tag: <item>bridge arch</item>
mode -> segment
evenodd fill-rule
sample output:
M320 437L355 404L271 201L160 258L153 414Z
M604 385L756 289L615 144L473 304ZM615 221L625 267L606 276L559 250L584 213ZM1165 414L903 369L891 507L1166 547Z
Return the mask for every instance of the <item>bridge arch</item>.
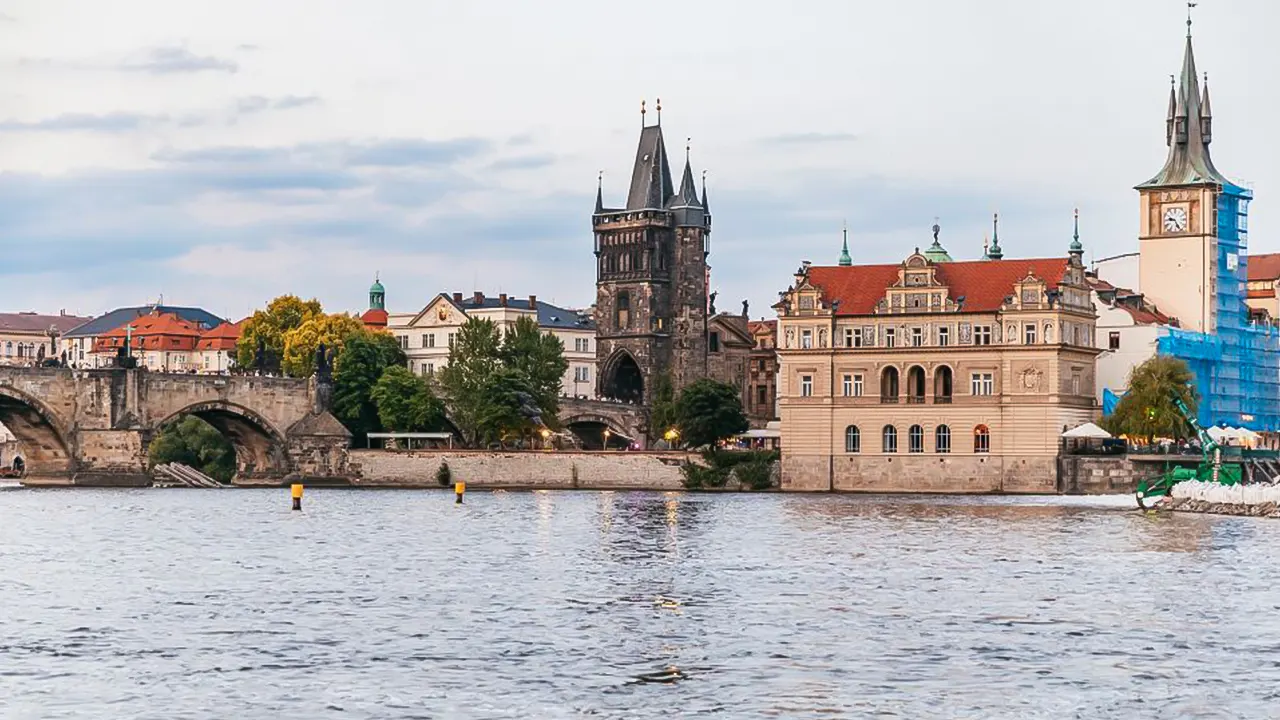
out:
M584 448L595 450L607 447L616 448L625 447L634 441L642 441L644 438L632 437L636 433L615 419L596 413L583 412L573 414L560 419L561 424L578 438ZM609 436L604 435L607 429Z
M269 421L257 412L238 404L222 400L212 400L192 404L172 413L154 426L156 431L186 416L195 416L206 422L217 430L230 442L236 453L236 478L279 479L287 475L290 469L285 435Z
M645 396L645 382L643 373L639 364L631 352L625 349L617 349L604 363L601 373L601 392L604 397L630 402L642 402Z
M0 384L0 422L15 436L24 453L23 472L25 476L37 478L71 477L74 470L74 454L68 438L72 437L63 421L42 401L11 386Z

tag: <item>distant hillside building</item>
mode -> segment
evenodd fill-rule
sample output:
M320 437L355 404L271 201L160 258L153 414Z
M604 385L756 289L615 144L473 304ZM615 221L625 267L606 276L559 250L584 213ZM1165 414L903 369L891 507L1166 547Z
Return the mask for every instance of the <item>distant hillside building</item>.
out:
M99 337L114 330L119 329L145 316L161 314L173 315L192 326L200 333L210 330L224 323L224 320L202 309L160 305L148 305L120 308L78 325L59 338L59 354L66 351L69 366L83 368L95 368L108 366L113 359L94 353Z
M52 359L60 355L58 342L64 334L91 319L60 313L56 315L45 315L32 312L0 313L0 365L34 365L41 359Z
M561 340L569 366L562 381L562 394L593 398L596 331L594 323L588 314L548 304L533 295L521 298L500 294L496 298L477 291L469 296L456 293L437 295L420 310L412 313L390 313L387 317L387 330L395 336L408 357L410 370L423 376L430 377L446 366L456 333L467 320L474 317L489 319L504 333L512 329L520 317L534 318L543 330Z

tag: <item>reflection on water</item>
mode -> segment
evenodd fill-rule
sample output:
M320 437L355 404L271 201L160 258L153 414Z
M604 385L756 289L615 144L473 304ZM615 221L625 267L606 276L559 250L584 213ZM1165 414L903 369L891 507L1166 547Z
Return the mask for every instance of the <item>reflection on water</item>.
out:
M12 492L0 497L0 601L6 623L0 641L0 717L273 718L532 718L555 717L666 718L700 713L720 717L1116 717L1269 717L1280 694L1280 631L1270 619L1280 602L1279 524L1262 519L1155 515L1068 499L692 495L677 493L471 493L460 507L449 493L315 490L304 513L289 513L286 495L273 491Z

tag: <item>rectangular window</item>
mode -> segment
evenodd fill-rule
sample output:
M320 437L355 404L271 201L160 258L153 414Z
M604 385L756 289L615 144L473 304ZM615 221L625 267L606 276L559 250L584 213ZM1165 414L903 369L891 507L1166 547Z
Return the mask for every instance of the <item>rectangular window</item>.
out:
M801 397L811 397L813 392L813 378L809 375L805 375L801 377Z
M1024 344L1031 345L1036 343L1037 327L1035 323L1028 323L1024 325Z
M864 332L862 328L854 328L852 331L852 347L863 347L866 343L864 336Z
M919 347L923 346L923 341L924 337L923 328L919 327L913 327L911 330L911 345L914 347Z
M885 340L885 346L889 348L895 347L896 343L896 332L894 328L886 328L884 332Z
M1117 331L1113 331L1109 333L1109 350L1120 350L1120 333Z
M420 369L420 373L422 377L430 377L430 366L424 363Z
M409 339L407 335L399 335L397 337L399 344L401 348L407 350L409 347Z
M713 353L718 353L720 349L719 336L718 332L711 332L709 335L709 351Z
M864 383L862 374L855 374L853 377L853 397L859 397L863 396Z
M423 336L424 347L429 348L435 348L435 333L428 333Z
M853 393L853 375L843 375L843 395L846 397L852 397Z
M988 325L980 325L974 327L974 345L990 345L992 341L992 328Z
M977 396L989 396L993 394L994 386L993 377L993 373L973 373L971 376L971 394Z
M1078 374L1073 374L1071 384L1071 391L1073 395L1080 395L1081 380L1081 376Z
M938 346L949 346L949 326L943 326L938 328Z
M451 350L454 346L455 340L455 333L448 333L447 340L448 346Z
M429 362L426 366L426 373L429 377L434 375L434 364Z
M767 387L762 385L757 387L757 407L764 407L768 404L767 393Z
M801 349L808 349L812 348L812 329L804 329L801 333Z
M844 339L844 346L849 348L854 347L854 335L855 333L853 328L845 328L843 333Z

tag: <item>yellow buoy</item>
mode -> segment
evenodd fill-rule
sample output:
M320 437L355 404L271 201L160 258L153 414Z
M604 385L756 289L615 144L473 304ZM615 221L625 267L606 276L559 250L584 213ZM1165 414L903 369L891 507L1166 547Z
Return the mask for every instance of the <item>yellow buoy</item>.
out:
M456 504L463 504L463 496L465 492L465 482L456 482L455 484Z
M302 502L304 487L302 483L295 483L291 485L292 509L299 512L302 508Z

